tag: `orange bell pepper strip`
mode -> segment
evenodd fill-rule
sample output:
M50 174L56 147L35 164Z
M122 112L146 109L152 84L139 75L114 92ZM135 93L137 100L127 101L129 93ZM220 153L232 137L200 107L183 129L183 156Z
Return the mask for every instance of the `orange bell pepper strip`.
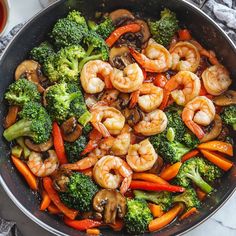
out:
M152 204L154 203L149 203L148 206L154 218L161 217L164 213L160 205Z
M151 191L161 191L178 192L184 192L185 190L185 188L178 186L167 184L161 184L149 182L143 181L132 180L129 187L131 189L135 189Z
M133 173L132 178L132 179L137 180L135 179L142 180L155 183L164 184L169 184L169 183L160 177L154 174L148 173Z
M140 95L140 91L138 90L133 92L132 92L130 96L130 100L129 107L130 109L134 108L138 101L139 95Z
M95 228L91 229L87 229L86 231L86 234L91 235L100 235L100 230Z
M61 132L59 125L55 122L53 122L53 137L54 147L60 164L64 164L68 163L68 162L65 151L64 143Z
M27 165L19 159L13 156L11 156L11 158L14 164L17 169L22 175L25 179L32 190L37 191L38 189L38 184L37 177L32 173Z
M230 161L224 157L223 157L216 153L206 150L200 149L200 150L204 157L214 164L220 168L225 171L227 171L233 166L233 162Z
M198 146L199 149L204 149L212 151L216 151L226 154L230 156L233 156L233 146L231 144L224 142L216 140L212 141L211 141L204 143L203 143L199 145Z
M184 208L184 205L180 203L178 203L172 208L160 217L155 219L150 222L148 227L150 232L152 232L160 229L164 227L170 223L181 213Z
M51 214L61 214L62 212L55 206L56 205L51 202L47 209Z
M205 199L207 195L204 191L197 187L196 190L197 196L200 201L203 201Z
M42 200L40 205L40 209L41 211L45 211L47 209L51 202L51 198L50 200L49 196L45 190L43 190L42 195Z
M141 26L138 24L133 23L131 24L125 25L118 28L113 31L110 36L106 39L106 44L109 46L107 47L112 47L115 42L123 35L129 32L135 33L141 30Z
M77 220L71 220L70 218L66 217L64 217L64 223L69 226L77 230L88 230L86 229L97 227L101 225L102 223L102 222L89 219Z
M190 209L182 215L181 215L179 219L182 220L183 220L189 217L193 214L198 213L198 210L194 207Z
M190 30L184 29L182 29L178 31L179 39L182 41L186 41L191 40L192 37L189 31Z
M155 85L159 87L164 88L168 80L167 80L166 76L162 74L158 74L155 78L153 82L154 84Z
M174 164L164 170L160 175L161 178L167 181L171 180L172 179L177 175L182 164L181 162L178 162Z
M124 222L120 219L116 219L115 223L108 224L109 228L110 227L115 231L121 231L122 230L124 226Z
M65 216L69 217L68 218L73 220L78 215L78 211L69 208L62 203L59 196L57 192L54 188L53 186L53 182L51 178L49 177L44 177L43 180L43 185L45 190L49 196L51 200Z
M199 150L195 149L193 150L192 150L184 155L183 156L181 160L181 162L184 162L190 159L191 158L196 156L200 153Z

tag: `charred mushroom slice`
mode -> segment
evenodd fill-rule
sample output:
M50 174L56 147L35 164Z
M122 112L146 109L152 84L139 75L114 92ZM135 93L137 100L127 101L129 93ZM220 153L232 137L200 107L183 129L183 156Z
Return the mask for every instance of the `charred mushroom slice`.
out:
M39 92L41 93L45 90L44 89L40 84L40 76L42 76L42 75L39 63L33 60L25 60L19 65L18 66L15 72L15 80L17 80L21 78L21 77L25 77L29 80L35 83L38 87Z
M133 63L132 57L128 48L129 47L123 46L119 47L114 47L110 50L109 57L109 61L112 66L122 70L127 66Z
M68 142L73 142L79 138L81 136L82 132L82 126L80 126L77 122L76 118L74 117L72 117L70 118L64 122L62 124L60 128L61 128L63 139Z
M135 20L135 23L139 24L141 27L141 34L143 35L142 39L142 43L145 43L151 36L151 34L147 23L143 20Z
M54 188L58 191L61 192L66 192L67 190L67 185L69 181L69 177L70 177L72 173L71 171L67 169L61 169L63 168L59 169L52 174Z
M126 21L130 20L134 20L135 18L131 12L125 9L119 9L117 10L116 10L110 13L109 16L115 26L119 26L123 25Z
M134 127L139 121L143 120L144 116L143 112L137 107L136 107L132 109L125 108L122 112L125 117L128 124L132 127Z
M236 91L230 90L227 91L221 95L214 98L213 102L217 105L220 106L226 106L236 104Z
M125 216L126 210L126 200L124 196L119 192L115 190L103 189L102 188L95 196L93 200L93 208L99 213L103 213L103 220L106 224L115 223L116 217L117 216L121 219Z
M36 144L29 139L25 139L25 145L31 150L37 152L44 152L50 149L53 145L53 140L51 136L50 138L47 142L39 144Z

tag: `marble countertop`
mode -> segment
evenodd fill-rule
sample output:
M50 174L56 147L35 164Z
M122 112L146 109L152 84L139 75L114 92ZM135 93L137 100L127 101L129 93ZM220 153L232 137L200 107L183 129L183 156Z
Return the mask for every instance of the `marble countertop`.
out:
M236 236L236 219L235 215L236 207L236 194L235 192L228 202L215 214L209 219L198 227L193 230L184 236L205 236L206 234L212 236L220 236L224 235L231 236ZM39 235L52 236L52 234L46 231L26 217L13 203L2 189L0 185L0 216L8 220L12 220L16 222L18 227L24 236ZM9 23L7 28L5 34L14 26L19 23L27 21L31 17L35 14L42 9L42 7L38 0L10 0L11 10Z

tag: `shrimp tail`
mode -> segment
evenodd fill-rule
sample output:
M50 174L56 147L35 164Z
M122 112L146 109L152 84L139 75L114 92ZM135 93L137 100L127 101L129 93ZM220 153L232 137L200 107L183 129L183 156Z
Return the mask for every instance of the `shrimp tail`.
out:
M97 122L93 123L94 128L95 128L104 136L102 137L106 137L105 138L110 136L110 134L106 127L100 122Z
M120 185L120 190L121 194L123 194L124 195L127 191L129 187L132 180L132 175L128 176L130 177L123 178L125 179L122 181L121 187Z
M168 90L164 89L163 92L163 99L161 104L159 108L161 110L163 110L167 107L170 95L170 92Z
M113 89L113 86L111 81L109 77L108 76L104 78L104 82L107 89Z
M185 121L186 126L197 136L199 140L203 138L205 134L202 129L201 127L191 120L187 121Z
M130 109L134 108L138 101L139 95L140 95L140 91L138 90L133 92L132 92L130 96L130 100L129 107Z

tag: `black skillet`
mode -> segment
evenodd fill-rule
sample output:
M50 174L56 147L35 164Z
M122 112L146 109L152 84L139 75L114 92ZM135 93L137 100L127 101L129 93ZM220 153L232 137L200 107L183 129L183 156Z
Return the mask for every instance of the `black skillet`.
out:
M176 12L178 17L192 32L195 38L207 48L214 50L224 65L228 68L231 73L231 79L236 78L236 47L223 31L204 13L186 1L176 0L127 0L123 1L115 0L61 0L52 5L37 15L24 26L7 48L0 59L0 99L1 103L0 112L0 120L3 121L7 107L3 99L3 95L10 83L12 83L15 69L20 62L27 58L29 50L44 40L56 20L65 16L70 9L78 9L88 17L94 16L95 11L110 11L120 8L126 8L130 10L139 12L145 17L155 17L159 15L160 10L166 7ZM35 194L31 192L24 180L14 168L9 160L9 144L0 136L0 182L9 196L18 207L31 219L42 227L55 234L60 235L85 235L84 233L76 231L64 225L59 217L55 216L39 211L39 200ZM212 194L204 203L199 214L194 215L180 223L178 221L174 222L160 231L153 233L147 233L144 235L159 235L166 236L182 234L197 226L204 221L223 205L232 194L236 187L236 167L233 167L224 177L218 187L216 192ZM110 230L103 230L104 235L126 235L126 233L117 233ZM0 134L4 128L0 125Z

